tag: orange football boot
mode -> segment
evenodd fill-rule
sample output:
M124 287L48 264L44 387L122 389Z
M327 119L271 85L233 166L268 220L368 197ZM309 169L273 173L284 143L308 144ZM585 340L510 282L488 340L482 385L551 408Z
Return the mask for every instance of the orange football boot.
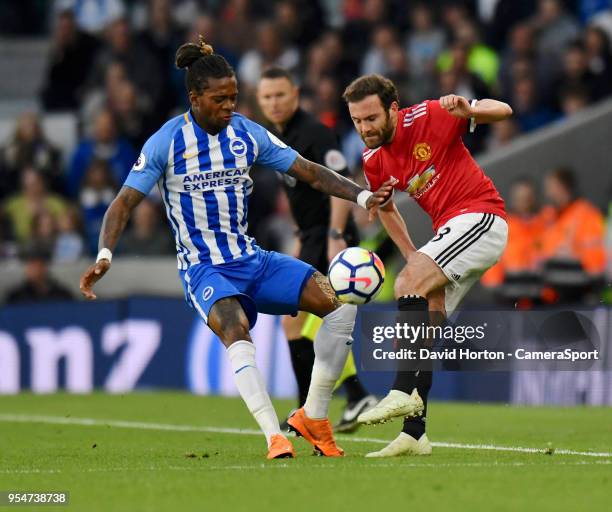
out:
M304 408L300 408L288 418L288 423L290 427L297 435L302 437L313 445L316 454L331 457L339 457L344 455L344 451L337 446L334 438L331 424L327 418L323 419L312 419L307 417L305 413Z
M273 434L271 438L270 444L267 456L267 459L290 458L295 458L295 454L294 449L292 444L284 435L280 434Z

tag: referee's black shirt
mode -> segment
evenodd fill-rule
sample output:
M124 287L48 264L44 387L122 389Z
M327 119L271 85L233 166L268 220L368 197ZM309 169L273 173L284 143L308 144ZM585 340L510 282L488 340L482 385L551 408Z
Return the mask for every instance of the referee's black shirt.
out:
M303 157L314 162L325 166L345 176L350 175L346 160L340 151L338 141L334 132L319 121L312 115L299 108L280 134L273 126L268 128L285 143L294 149ZM316 227L328 228L330 216L330 196L314 189L307 183L297 180L291 176L283 174L283 182L289 200L291 211L300 231L304 233ZM355 230L354 221L350 215L345 230L351 231Z

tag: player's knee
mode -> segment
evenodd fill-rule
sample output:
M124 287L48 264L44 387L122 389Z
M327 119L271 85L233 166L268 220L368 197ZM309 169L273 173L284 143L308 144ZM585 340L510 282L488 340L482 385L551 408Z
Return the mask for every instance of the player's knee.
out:
M418 270L415 260L411 265L410 259L408 263L399 274L395 282L394 289L395 298L398 298L407 295L419 295L423 297L426 297L430 291L427 280L427 276Z
M307 283L300 299L300 310L311 313L321 318L325 317L339 309L342 304L336 296L327 278L317 271L312 276Z

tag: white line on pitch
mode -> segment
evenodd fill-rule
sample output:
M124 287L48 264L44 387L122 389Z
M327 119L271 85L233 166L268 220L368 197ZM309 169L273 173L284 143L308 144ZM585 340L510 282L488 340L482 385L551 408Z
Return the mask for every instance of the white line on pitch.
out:
M109 426L119 428L183 432L200 432L224 434L249 435L261 435L260 431L252 429L246 429L184 425L152 423L117 420L47 416L36 415L0 414L0 422L38 423L89 426ZM489 444L470 444L450 442L432 442L435 447L460 449L502 451L526 453L546 453L547 449L524 447L487 445ZM554 453L558 455L568 455L612 458L612 452L597 452L579 451L564 449L555 449ZM387 443L390 441L377 438L368 438L348 436L337 436L343 441L381 443Z
M75 472L84 473L127 472L158 471L214 471L237 470L256 470L287 469L305 467L289 463L270 462L266 464L209 466L205 464L197 466L172 466L128 467L104 468L82 468L69 470L55 469L24 469L6 470L0 469L0 474L54 474ZM460 468L466 467L477 468L508 467L532 467L542 465L538 463L512 462L436 463L381 463L373 461L372 467L379 468ZM576 466L611 465L612 461L606 460L589 460L587 461L555 461L555 466ZM331 464L319 464L306 467L310 469L337 469L337 465Z

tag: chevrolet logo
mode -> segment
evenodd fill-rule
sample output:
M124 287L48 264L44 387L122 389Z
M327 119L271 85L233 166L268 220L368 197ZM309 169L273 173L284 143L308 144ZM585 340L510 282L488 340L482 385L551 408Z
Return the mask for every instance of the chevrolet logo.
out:
M414 195L428 183L435 174L435 167L432 165L425 170L421 175L416 175L409 181L408 186L406 190L410 195Z
M192 158L197 157L199 153L198 152L190 153L184 152L182 156L184 157L182 158L186 160Z

